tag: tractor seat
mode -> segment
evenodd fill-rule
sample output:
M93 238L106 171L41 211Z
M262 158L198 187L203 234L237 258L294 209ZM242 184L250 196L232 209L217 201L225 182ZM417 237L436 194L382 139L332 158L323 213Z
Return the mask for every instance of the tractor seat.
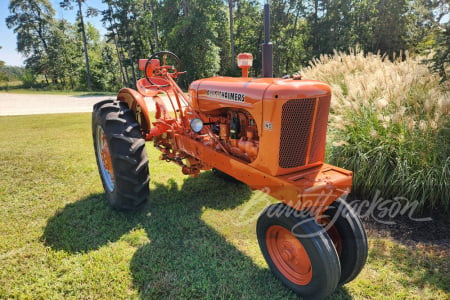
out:
M145 78L142 78L137 81L136 86L138 91L144 96L152 97L157 95L161 92L161 88L157 86L153 85ZM151 78L151 80L157 84L159 84L159 82L157 82L164 79L156 78ZM165 82L165 80L164 83L160 83L162 84L166 83Z

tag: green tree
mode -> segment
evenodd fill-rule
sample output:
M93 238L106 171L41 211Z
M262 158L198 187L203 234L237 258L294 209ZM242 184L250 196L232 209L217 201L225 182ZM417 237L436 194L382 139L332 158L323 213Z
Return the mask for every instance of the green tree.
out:
M70 47L70 45L67 45L68 38L65 34L67 33L65 29L67 25L67 21L55 21L53 26L49 32L48 45L48 52L46 57L41 59L41 63L47 66L47 72L52 74L55 79L54 84L58 83L64 85L67 74L67 65L66 60L67 56L66 49Z
M30 69L26 69L24 74L21 78L22 81L25 88L33 88L36 83L37 78L37 74L33 72L34 71Z
M154 45L154 49L152 48L153 52L154 50L159 51L159 38L158 29L157 18L155 14L156 9L159 5L158 1L154 0L147 0L145 1L144 2L144 10L148 11L148 9L151 13L151 15L147 14L146 15L146 16L150 16L151 20L151 24L153 25Z
M235 47L234 28L234 12L235 2L238 0L227 0L228 4L229 14L229 30L231 54L231 69L235 69L235 62L236 56Z
M179 56L183 63L184 69L188 71L182 78L182 83L185 87L193 80L214 75L218 73L220 69L225 63L221 60L222 52L229 42L229 36L225 40L223 37L227 36L227 30L228 18L226 13L227 9L223 2L218 0L208 0L204 1L196 0L184 0L180 2L175 0L166 0L162 5L160 10L164 15L161 25L162 35L166 37L167 48L173 51Z
M122 62L124 61L122 48L119 42L119 37L117 33L117 29L118 25L113 15L113 10L112 1L107 0L106 2L104 1L108 6L106 10L102 11L102 22L106 27L108 31L106 35L108 41L113 41L118 62L122 79L122 84L130 85L128 74Z
M406 39L409 49L415 52L427 54L433 52L433 58L430 60L432 69L441 75L442 81L449 79L450 57L450 27L449 23L450 13L450 3L446 0L416 0L411 3L410 8L408 13L409 17L408 30Z
M4 72L5 62L0 60L0 83L5 82L9 81L8 80L8 77L5 71ZM0 49L2 48L0 45Z
M236 53L248 52L253 54L254 59L253 66L250 70L256 78L261 72L261 45L263 41L263 31L262 8L258 0L240 0L236 2L237 7L234 20L235 30L235 39Z
M305 36L305 22L302 21L302 17L304 13L303 3L301 1L285 0L273 0L271 10L271 38L274 45L274 76L281 76L298 71L301 67L302 63L305 63L309 58L306 53L304 44Z
M52 6L48 0L10 0L9 9L11 15L6 18L6 23L8 27L13 29L17 36L17 48L18 52L23 54L27 57L26 64L35 73L40 73L44 74L46 79L51 69L48 58L49 48L48 44L51 30L53 27L53 19L55 12ZM53 81L57 79L52 75Z
M441 81L444 82L450 79L450 22L445 22L447 23L441 25L442 29L437 33L435 52L433 59L431 60L432 64L432 69L436 71L441 77Z
M115 40L117 52L122 65L128 86L134 86L136 81L137 75L136 68L138 57L147 57L150 48L149 44L153 45L146 37L151 35L151 24L143 24L142 15L144 5L144 1L128 0L124 1L114 0L107 0L108 11L103 12L104 20L108 22L111 33L108 37Z
M370 0L354 0L352 15L352 29L351 27L352 36L351 47L358 45L365 51L372 51L374 42L373 35L375 25L373 21L375 17L376 13L376 6L377 2Z
M321 23L322 18L325 13L325 10L323 5L323 1L319 0L310 0L307 4L305 10L308 28L309 37L307 43L307 47L310 52L312 56L318 56L323 53L322 46L323 45L321 37L326 35L326 31L322 25L321 27Z
M73 4L74 1L77 6L77 19L79 23L81 34L82 32L83 44L83 48L84 52L86 69L87 78L87 86L88 90L91 90L92 86L91 81L91 74L90 69L89 56L87 42L85 26L83 10L82 9L82 4L86 1L84 0L63 0L60 4L62 8L69 9L73 9L72 2Z
M407 0L389 1L391 0L378 0L376 8L377 14L373 20L374 24L371 28L374 30L373 35L374 43L371 50L372 52L381 51L379 52L388 54L392 57L396 52L397 54L402 50L406 50L406 44L405 39L407 28L407 16L406 16L408 4Z
M89 53L91 65L92 87L95 90L114 90L118 88L120 81L117 58L113 54L113 45L112 45L101 39L99 31L89 22L86 25L86 34L88 46L90 50ZM82 76L85 77L87 73L81 72Z

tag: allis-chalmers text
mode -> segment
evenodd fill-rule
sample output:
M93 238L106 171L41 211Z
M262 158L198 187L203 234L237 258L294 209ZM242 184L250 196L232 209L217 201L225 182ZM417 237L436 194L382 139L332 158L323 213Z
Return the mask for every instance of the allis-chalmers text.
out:
M207 90L207 96L211 97L216 99L223 100L238 102L245 102L245 94L234 92L223 91L215 90Z

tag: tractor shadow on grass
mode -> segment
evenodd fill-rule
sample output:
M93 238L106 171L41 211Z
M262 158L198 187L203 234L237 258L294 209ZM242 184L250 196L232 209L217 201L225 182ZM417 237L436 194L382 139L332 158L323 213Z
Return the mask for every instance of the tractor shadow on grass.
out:
M251 258L245 255L229 242L223 236L202 220L203 209L207 208L218 210L231 210L246 202L251 196L251 191L246 185L239 183L229 183L212 175L211 172L204 172L197 178L186 178L181 186L172 180L165 184L156 184L152 187L149 204L138 212L117 212L109 208L102 194L97 194L68 205L49 220L43 238L46 244L57 250L63 250L74 253L96 250L110 242L115 242L135 228L144 229L149 241L141 244L131 260L130 265L134 288L138 289L142 299L214 298L285 299L297 299L296 295L281 284L268 269L256 265ZM329 299L350 299L345 287L338 289ZM256 233L252 238L256 240Z
M45 244L55 250L61 250L73 253L78 253L96 250L110 242L117 241L126 233L132 230L136 225L135 214L128 212L119 212L111 209L108 205L104 194L93 194L88 197L73 203L67 205L62 209L58 210L48 221L41 239Z

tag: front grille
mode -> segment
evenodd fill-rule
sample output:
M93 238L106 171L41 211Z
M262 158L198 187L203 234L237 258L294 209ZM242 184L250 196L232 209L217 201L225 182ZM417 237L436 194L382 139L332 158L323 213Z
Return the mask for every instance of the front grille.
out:
M308 148L308 144L312 123L315 103L315 99L310 98L308 99L300 99L290 100L285 103L282 108L282 115L280 139L279 166L283 168L291 168L305 165Z
M282 168L293 168L302 166L319 161L323 161L326 133L328 116L330 101L330 97L319 98L295 99L287 101L282 108L282 114L280 138L279 165ZM309 145L311 131L313 134L311 141L311 145ZM319 101L316 112L315 111L316 101ZM315 118L315 125L312 123ZM314 117L314 113L316 113L316 117Z
M309 164L324 160L324 156L326 144L326 138L328 119L329 112L331 99L330 97L324 97L319 99L319 105L317 111L313 136L309 160Z

